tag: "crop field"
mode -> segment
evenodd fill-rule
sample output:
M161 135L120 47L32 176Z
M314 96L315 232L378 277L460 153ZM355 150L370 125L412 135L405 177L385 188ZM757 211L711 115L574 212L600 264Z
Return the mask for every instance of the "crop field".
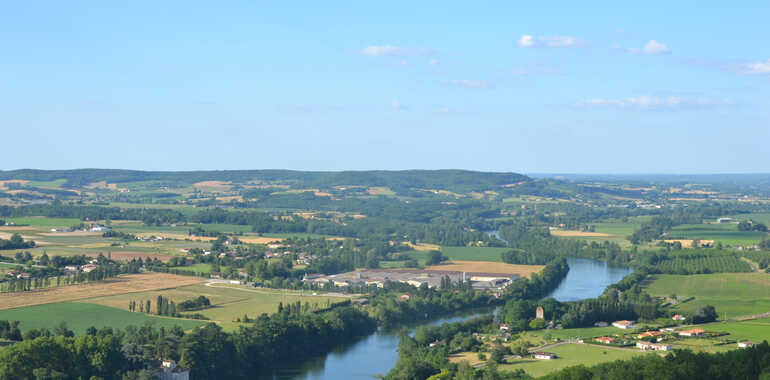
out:
M485 247L457 247L441 246L441 252L451 260L464 261L483 261L500 262L502 261L501 256L502 252L509 250L509 248Z
M5 218L6 222L10 223L12 222L18 225L27 225L31 227L44 227L49 228L74 226L78 225L82 222L76 218L59 218L37 217L23 217L19 218Z
M449 262L438 265L426 267L427 270L446 271L482 272L493 273L519 274L520 276L529 278L534 273L538 273L545 267L540 265L516 265L497 262L481 261L459 261L455 262Z
M157 327L164 327L169 328L177 325L186 330L202 325L205 321L188 320L184 319L160 317L139 313L130 312L126 310L94 304L75 302L60 302L43 305L39 305L0 311L0 320L20 320L20 330L25 331L37 328L47 328L51 330L62 322L66 323L69 329L73 330L76 334L83 334L87 328L92 326L98 328L104 327L121 328L131 325L139 327L148 322L153 324Z
M737 221L746 220L754 220L752 221L763 223L770 226L770 213L750 213L748 214L743 214L731 215L732 218Z
M211 274L211 264L207 263L192 264L194 265L184 266L172 267L171 269L189 272L196 273ZM226 266L222 266L219 268L223 271L226 271L228 267Z
M685 225L673 227L666 236L666 239L691 239L712 240L728 245L746 245L758 243L769 234L756 231L738 231L736 224L697 224L693 225Z
M637 356L649 354L637 351L608 348L583 344L564 344L547 350L557 355L557 359L547 360L525 359L514 360L509 364L498 365L498 369L502 371L509 371L517 369L522 369L532 376L537 377L543 376L547 374L570 366L579 365L591 366L596 364L618 360L627 360Z
M675 295L680 299L695 297L693 300L677 305L676 309L686 313L693 313L700 307L707 305L714 305L720 318L726 317L730 318L739 316L770 312L770 275L763 273L720 273L718 274L686 275L657 275L645 285L647 292L655 296L667 296Z
M564 340L585 338L601 336L613 336L617 334L627 333L629 330L622 330L611 326L606 327L592 327L580 328L562 329L544 330L528 331L526 335L532 335L541 338L546 334L550 333L553 339L558 338Z
M589 223L595 227L595 232L588 232L561 230L554 230L550 231L551 235L561 237L570 238L574 238L591 242L593 241L600 242L609 241L614 242L624 247L630 247L631 243L626 239L642 224L637 220L628 222L611 222Z
M195 311L216 322L221 323L225 326L236 326L231 323L247 314L251 319L263 313L276 313L279 303L287 304L298 301L319 307L325 307L327 302L332 303L344 301L347 297L327 296L321 293L315 296L310 292L286 291L256 288L222 283L206 283L179 287L174 289L158 290L93 298L85 301L91 303L127 310L129 301L153 300L153 304L158 295L167 297L176 303L203 295L211 300L213 308Z
M607 233L595 232L588 232L572 230L560 230L556 229L550 231L550 235L561 237L608 237L613 236Z
M120 276L120 277L99 282L65 286L43 290L18 293L6 293L0 294L0 310L16 308L27 306L78 300L103 296L138 292L161 289L168 289L202 282L199 278L158 273L145 273Z

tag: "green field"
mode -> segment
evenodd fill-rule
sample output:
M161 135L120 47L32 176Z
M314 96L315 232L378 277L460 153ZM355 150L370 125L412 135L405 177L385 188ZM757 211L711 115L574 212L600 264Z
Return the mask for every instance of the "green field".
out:
M761 342L765 340L770 341L770 318L765 318L738 322L728 322L724 323L720 322L702 325L703 328L710 332L727 332L730 334L728 338L734 340L749 340L757 342Z
M764 238L769 235L765 233L756 231L738 231L736 224L696 224L692 225L684 225L673 227L664 238L669 239L689 239L712 240L727 245L746 245L759 243Z
M638 356L648 354L637 351L625 350L602 347L584 344L566 344L546 350L557 355L556 359L549 360L521 359L512 361L511 364L503 364L498 366L499 371L511 371L517 369L522 369L532 376L537 377L543 376L547 374L570 366L579 365L591 366L596 364L618 360L627 360Z
M748 214L741 214L731 215L730 217L737 221L746 220L754 220L752 221L763 223L770 226L770 213L750 213Z
M443 255L447 256L450 260L457 261L479 261L502 262L501 253L511 249L507 248L487 247L458 247L442 246L440 249ZM420 251L415 250L402 252L401 253L417 259L420 264L424 266L428 251Z
M763 273L721 273L717 274L689 275L657 275L645 285L647 293L656 296L669 296L674 294L680 299L695 297L695 299L678 305L674 308L685 313L693 313L700 307L707 305L714 305L721 319L726 318L762 313L770 311L770 275Z
M200 263L187 266L181 266L169 268L171 269L189 272L198 273L211 274L211 264L207 263ZM220 266L220 270L223 271L227 270L228 266Z
M97 328L105 327L122 328L131 325L140 326L147 322L154 323L156 327L171 327L177 324L186 330L204 324L204 321L197 321L153 316L141 313L133 313L126 310L89 303L73 302L55 303L0 311L0 320L18 320L22 331L37 328L47 328L51 330L61 322L66 322L67 326L77 334L84 333L87 328L93 326Z
M284 291L271 289L251 288L243 286L218 283L211 286L200 284L185 286L173 289L143 292L101 297L90 299L87 302L115 308L125 309L131 300L155 300L159 294L177 303L203 295L210 299L214 307L194 312L204 315L212 321L219 323L226 327L235 327L234 321L247 315L251 318L257 317L263 313L271 314L276 312L280 303L286 304L298 301L319 307L324 307L328 303L342 302L348 298L325 296L321 293L313 297L313 292Z
M44 227L48 228L77 226L82 222L76 218L59 218L37 217L21 217L19 218L8 218L4 220L9 223L14 223L18 225L28 225L32 227Z
M466 261L485 261L500 262L502 261L501 256L502 252L510 250L509 248L485 247L457 247L441 246L441 252L451 260Z
M585 338L601 336L613 336L617 334L625 334L634 330L625 330L610 326L608 327L594 327L580 328L564 329L542 330L531 331L527 332L527 335L533 335L541 338L546 334L550 333L553 339L559 338L563 340Z

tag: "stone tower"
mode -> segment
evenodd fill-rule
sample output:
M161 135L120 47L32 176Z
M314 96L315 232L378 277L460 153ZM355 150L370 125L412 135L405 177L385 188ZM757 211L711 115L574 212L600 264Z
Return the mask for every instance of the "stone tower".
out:
M542 306L538 306L536 309L536 318L539 319L544 319L544 310Z

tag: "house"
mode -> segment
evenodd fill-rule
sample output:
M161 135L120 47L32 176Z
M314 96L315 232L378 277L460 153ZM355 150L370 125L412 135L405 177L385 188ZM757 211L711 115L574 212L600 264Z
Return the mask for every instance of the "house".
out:
M537 352L534 354L534 358L537 359L550 360L556 358L556 355L552 353L544 352Z
M623 320L619 320L621 321L616 321L612 323L613 326L622 329L627 329L634 328L635 326L633 321Z
M640 341L636 343L636 347L640 349L645 351L649 350L660 351L669 351L673 348L670 345L657 343L652 343Z
M409 301L411 299L411 295L407 294L401 294L403 295L399 296L399 300L404 301Z
M176 365L176 363L172 360L163 360L159 371L154 374L155 377L160 380L189 380L189 370L183 368Z
M81 267L81 270L85 273L89 273L97 269L98 267L98 266L93 264L89 264Z
M505 323L501 323L499 326L499 329L503 331L509 331L510 327L510 325Z
M743 342L738 342L738 347L741 348L746 348L753 347L757 345L757 343L749 341L741 341Z
M594 326L599 327L607 327L609 324L606 322L600 321L595 323L594 322Z
M648 337L657 337L663 335L663 333L659 331L648 331L637 335L637 339L642 339Z
M694 328L692 329L680 331L677 333L681 336L692 337L697 336L701 336L705 334L705 330L698 328Z
M110 231L110 229L109 227L101 226L95 226L90 229L90 232L106 232Z
M682 315L677 314L672 317L672 320L677 321L682 321L687 320L685 319L687 318Z
M594 341L605 344L610 344L614 343L615 339L616 338L611 337L603 336L601 337L595 338Z
M65 270L71 272L77 272L79 268L77 265L67 265L69 266L65 266Z
M219 279L223 276L222 275L220 272L211 272L210 274L210 278Z

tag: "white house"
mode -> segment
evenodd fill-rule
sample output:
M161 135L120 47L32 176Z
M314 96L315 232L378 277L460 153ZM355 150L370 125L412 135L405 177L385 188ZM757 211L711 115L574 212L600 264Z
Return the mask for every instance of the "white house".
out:
M183 368L176 365L176 363L172 360L164 360L160 368L160 371L154 374L157 379L162 380L189 380L189 370Z
M634 328L635 326L633 321L623 320L619 321L616 321L612 323L613 326L622 329L627 329Z
M747 348L756 346L756 344L755 342L747 341L743 341L738 343L738 347L741 348Z
M552 353L544 352L536 352L534 355L535 359L551 360L552 359L556 358L556 355Z

